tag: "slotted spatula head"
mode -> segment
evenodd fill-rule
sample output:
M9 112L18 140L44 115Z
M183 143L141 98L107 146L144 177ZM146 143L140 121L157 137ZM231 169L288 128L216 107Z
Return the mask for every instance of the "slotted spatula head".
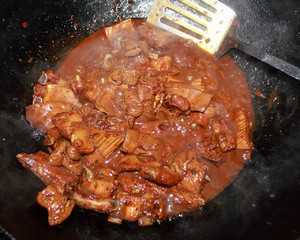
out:
M235 31L237 23L237 17L235 12L230 8L221 2L214 0L156 0L148 16L147 21L153 24L184 38L190 39L199 45L203 49L210 53L215 55L217 58L223 55L228 50L236 44L227 36L235 34Z

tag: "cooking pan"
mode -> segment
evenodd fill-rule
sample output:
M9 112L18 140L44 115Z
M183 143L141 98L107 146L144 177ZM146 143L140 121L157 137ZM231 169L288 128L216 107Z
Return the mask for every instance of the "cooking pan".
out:
M1 1L1 30L0 41L1 45L0 118L0 239L158 239L297 239L300 235L300 108L299 104L300 82L251 57L236 50L230 52L244 72L252 95L255 115L255 123L253 135L255 146L251 160L247 161L244 168L232 183L226 189L203 208L193 211L173 220L146 227L138 227L136 223L124 222L121 226L107 222L107 215L75 208L70 217L59 226L48 227L47 212L36 203L35 197L44 187L43 183L17 161L15 155L21 152L31 153L43 149L43 138L24 118L24 107L32 102L32 84L36 82L42 70L55 69L69 50L90 33L104 26L125 18L145 18L153 2L149 0L73 1L42 1L36 0L16 1ZM300 46L299 34L300 12L297 0L282 1L268 0L223 0L236 11L240 19L239 38L299 66ZM254 93L257 88L267 97L259 98Z

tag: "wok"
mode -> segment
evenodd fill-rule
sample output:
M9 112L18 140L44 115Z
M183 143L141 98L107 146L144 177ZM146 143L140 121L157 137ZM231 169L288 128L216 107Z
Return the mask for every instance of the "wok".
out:
M70 217L59 226L49 227L47 221L47 212L36 203L35 197L44 187L43 183L29 171L23 168L14 155L23 152L33 152L43 149L42 143L43 138L24 118L24 107L32 102L32 83L36 82L42 70L55 69L70 49L83 38L97 29L117 21L121 18L137 18L146 17L152 3L152 0L70 1L40 1L36 0L16 1L1 1L1 61L0 148L0 225L1 239L11 238L22 239L244 239L297 239L300 235L300 148L300 108L299 104L300 82L251 57L236 50L230 52L244 72L252 93L258 88L265 94L266 98L262 99L252 94L255 117L254 138L255 148L251 159L232 183L226 189L203 208L186 214L173 220L147 227L138 227L136 223L125 222L121 225L115 225L106 221L106 215L75 208ZM299 66L299 36L300 10L296 0L283 1L267 0L223 0L238 13L241 23L238 32L240 38L292 63Z

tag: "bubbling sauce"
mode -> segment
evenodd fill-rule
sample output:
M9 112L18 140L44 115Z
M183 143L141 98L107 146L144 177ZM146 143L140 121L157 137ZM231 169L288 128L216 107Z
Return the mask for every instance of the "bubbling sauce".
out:
M200 49L196 44L156 28L139 19L124 21L99 30L85 39L72 49L54 73L50 71L43 74L34 89L34 104L26 108L26 116L33 126L46 135L46 143L50 150L49 154L39 152L34 154L18 154L19 161L30 169L49 186L38 195L37 201L48 209L50 225L58 224L70 215L74 205L87 209L109 214L109 221L120 224L122 220L138 221L140 225L148 225L200 207L223 190L235 177L250 157L253 146L251 139L251 129L253 121L252 102L246 80L241 70L230 56L226 55L219 60ZM61 207L60 213L54 210L56 205Z

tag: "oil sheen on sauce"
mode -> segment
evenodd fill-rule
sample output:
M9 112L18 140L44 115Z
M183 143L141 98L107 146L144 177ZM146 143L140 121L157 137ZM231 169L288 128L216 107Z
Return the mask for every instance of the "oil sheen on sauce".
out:
M221 59L217 60L212 56L200 49L194 44L190 44L187 40L178 39L172 42L172 46L166 50L161 50L162 55L172 56L174 63L186 67L181 67L181 75L186 78L195 70L191 66L198 64L203 70L198 73L203 80L214 79L217 86L216 90L212 89L213 94L223 102L226 107L226 111L228 115L234 114L234 109L238 108L245 113L251 126L253 122L253 113L251 97L246 80L241 70L229 55L225 55ZM250 158L251 150L233 150L223 154L225 161L221 164L217 164L207 161L205 163L209 169L209 176L211 181L206 184L203 191L204 200L210 200L223 190L237 175L242 168L246 160ZM78 66L83 66L94 60L103 49L107 47L107 41L103 29L100 29L82 41L70 51L58 68L56 72L66 79L73 77L78 73ZM175 144L179 151L188 148L184 142L180 142L180 138L173 137L171 144ZM137 26L143 23L146 20L135 19L133 23ZM203 134L200 129L184 134ZM114 162L112 158L110 162Z

